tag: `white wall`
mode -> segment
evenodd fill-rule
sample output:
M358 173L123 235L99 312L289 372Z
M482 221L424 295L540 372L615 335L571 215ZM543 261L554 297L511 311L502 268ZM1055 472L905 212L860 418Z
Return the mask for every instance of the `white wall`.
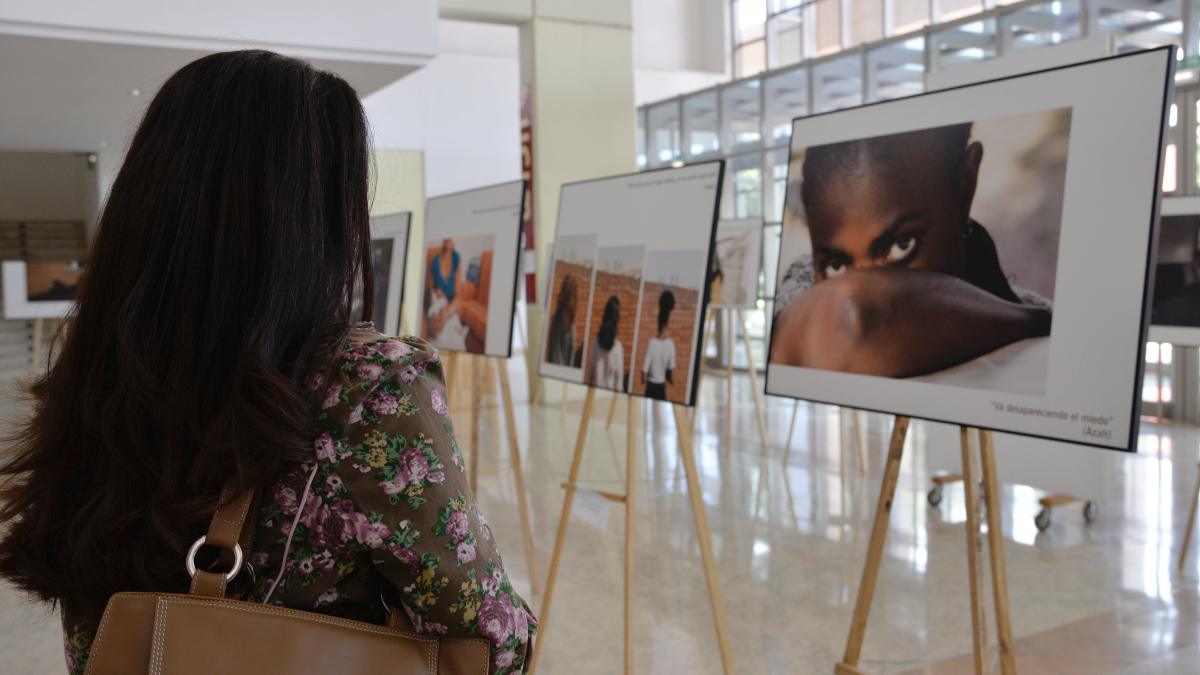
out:
M520 178L520 85L517 52L518 33L516 27L443 20L438 22L443 51L424 68L367 97L364 103L372 128L376 147L421 150L425 157L426 193L432 196Z
M439 54L425 68L365 98L377 148L417 149L424 152L427 194L434 195L517 179L520 175L519 114L520 103L519 40L515 26L443 19L438 22ZM724 0L634 0L632 14L634 23L635 99L637 105L701 89L728 79ZM466 12L471 2L443 2L443 13Z
M345 51L370 60L374 57L390 61L405 55L416 55L421 62L438 50L434 25L437 15L437 0L341 0L331 3L321 0L179 0L170 3L159 0L126 0L99 2L92 0L56 0L52 2L31 2L27 0L0 0L0 31L71 38L70 30L110 33L107 38L122 42L157 43L182 40L224 40L242 44L290 45L321 50Z
M96 173L88 168L86 157L82 155L61 153L0 152L0 220L58 220L85 221L90 219L90 201L94 200Z
M729 6L728 0L633 0L634 58L637 68L660 71L696 71L723 74L727 71L729 43L726 28Z

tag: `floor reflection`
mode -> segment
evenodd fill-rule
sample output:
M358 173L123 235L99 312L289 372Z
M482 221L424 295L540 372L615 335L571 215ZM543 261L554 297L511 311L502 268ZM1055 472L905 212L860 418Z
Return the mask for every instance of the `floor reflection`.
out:
M1098 450L1066 452L1042 443L998 434L995 448L1002 480L1020 458L1043 457L1044 466L1022 467L1037 480L1003 482L1000 496L1014 629L1022 673L1200 673L1200 630L1197 588L1200 554L1194 551L1182 572L1175 567L1200 456L1200 429L1184 425L1143 423L1138 455ZM704 381L694 419L696 457L739 673L828 673L841 655L867 544L891 423L890 417L767 397L767 448L759 440L748 381L737 376L730 402L724 380ZM861 664L869 673L971 673L963 486L948 484L938 507L926 499L934 472L957 468L956 433L914 421L891 514L887 546ZM672 414L666 405L637 400L635 646L637 673L719 673L720 663ZM575 502L541 664L544 674L597 675L621 672L624 507L582 490ZM528 406L521 361L510 361L534 530L543 574L549 558L581 412L582 389L564 409L556 401L562 385L551 384L548 405ZM481 416L480 498L519 590L529 591L512 477L496 397L488 395ZM0 650L18 659L15 673L61 672L56 624L0 588ZM597 393L580 484L617 493L624 489L627 403L619 401L611 427L606 425L611 396ZM1074 475L1100 509L1097 522L1085 524L1080 503L1058 508L1048 531L1039 531L1033 520L1058 477ZM460 428L471 415L459 408L455 418Z

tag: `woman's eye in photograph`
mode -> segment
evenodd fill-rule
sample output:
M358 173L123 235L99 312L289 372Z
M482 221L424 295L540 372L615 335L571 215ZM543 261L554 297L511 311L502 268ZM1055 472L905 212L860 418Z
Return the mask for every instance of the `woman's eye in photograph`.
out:
M826 278L832 278L844 274L849 268L845 261L839 260L834 260L826 263L823 268L823 273Z
M908 235L897 238L889 249L886 258L887 262L893 264L903 261L909 257L915 249L917 240L915 236Z

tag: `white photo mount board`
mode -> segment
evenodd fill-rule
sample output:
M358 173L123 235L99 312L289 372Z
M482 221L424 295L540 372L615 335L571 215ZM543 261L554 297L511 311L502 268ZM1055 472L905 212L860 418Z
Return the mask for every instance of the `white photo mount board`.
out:
M1117 450L1136 449L1149 284L1156 242L1162 145L1173 85L1174 48L1162 48L796 119L791 137L794 149L1070 106L1072 115L1053 312L1045 386L1042 395L1008 393L986 389L820 370L769 362L766 393ZM1130 252L1145 252L1141 265L1130 262ZM1111 129L1122 129L1121 138L1114 138Z
M657 297L645 297L648 285L685 288L696 293L696 305L685 305L682 292L672 317L688 316L689 327L679 335L672 335L678 353L691 352L687 358L679 358L672 373L673 381L684 383L682 398L666 400L686 406L694 405L702 347L702 325L709 301L707 290L712 252L715 240L725 163L723 159L563 184L561 191L553 254L545 286L544 303L543 353L538 355L539 376L583 385L589 350L598 329L592 311L596 278L606 261L616 263L634 255L634 248L643 250L636 302L627 303L635 306L632 344L622 345L627 379L617 391L642 396L634 384L643 364L646 341L639 336L652 332L640 324L656 313ZM582 322L582 338L575 336L584 354L578 366L548 363L548 346L556 299L554 289L557 264L560 258L588 271L576 304L589 313Z
M44 301L32 302L28 300L27 285L27 265L25 261L6 260L2 263L4 295L4 318L10 320L62 319L68 315L75 305L75 301Z
M1160 325L1151 324L1149 331L1148 339L1157 342L1164 342L1182 346L1200 346L1200 328L1196 327ZM1200 217L1200 196L1176 197L1164 196L1161 211L1162 217L1195 215Z
M376 326L377 330L390 335L398 334L404 294L404 287L412 212L401 212L371 217L371 240L392 240L392 247L386 300L387 304L385 312L384 326Z
M760 219L723 219L718 222L716 238L716 255L720 261L722 251L726 246L735 245L746 248L743 253L745 266L735 274L735 270L726 269L722 265L722 298L710 297L710 306L717 309L751 308L757 305L759 276L763 267L763 252L764 222ZM741 239L740 243L734 244L731 239Z
M486 332L482 354L505 359L511 357L512 337L520 261L520 245L526 181L517 180L428 198L425 216L425 240L420 252L422 286L417 297L419 332L423 331L423 296L428 273L426 257L430 247L445 239L465 239L491 236L491 269L486 316ZM470 351L460 347L432 341L442 351Z

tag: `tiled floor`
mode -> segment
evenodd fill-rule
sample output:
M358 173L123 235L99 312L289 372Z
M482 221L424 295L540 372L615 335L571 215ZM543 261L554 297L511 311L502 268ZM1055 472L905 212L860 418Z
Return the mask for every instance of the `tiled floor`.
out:
M738 377L728 429L724 381L705 382L697 412L696 454L738 673L829 673L842 654L877 495L890 418L864 414L866 470L860 474L851 413L801 403L788 464L781 462L793 404L768 398L769 445L765 457L755 428L749 383ZM1200 428L1145 423L1138 456L1098 450L1082 456L1099 471L1092 495L1102 507L1098 521L1087 526L1075 508L1062 508L1049 531L1039 533L1032 525L1038 490L1005 484L1000 493L1016 648L1022 673L1200 673L1200 554L1194 551L1182 573L1175 566L1197 465ZM860 667L871 673L971 673L964 502L960 485L949 487L939 508L925 501L930 477L921 447L930 436L914 432L895 499L886 550ZM722 671L670 409L638 400L636 491L635 659L638 673L718 673ZM538 672L575 675L610 674L622 671L624 507L583 490L577 494ZM528 407L521 362L510 362L541 574L546 573L582 406L578 400L559 406L560 384L549 385L550 404ZM529 589L512 478L495 398L487 397L481 420L480 497L519 590ZM0 590L0 671L19 673L61 673L57 627L43 612ZM620 402L611 429L605 429L611 396L598 392L581 473L581 486L621 493L624 488L626 404ZM995 441L1002 474L1006 450L1027 441L1001 434ZM465 410L456 419L465 441Z

